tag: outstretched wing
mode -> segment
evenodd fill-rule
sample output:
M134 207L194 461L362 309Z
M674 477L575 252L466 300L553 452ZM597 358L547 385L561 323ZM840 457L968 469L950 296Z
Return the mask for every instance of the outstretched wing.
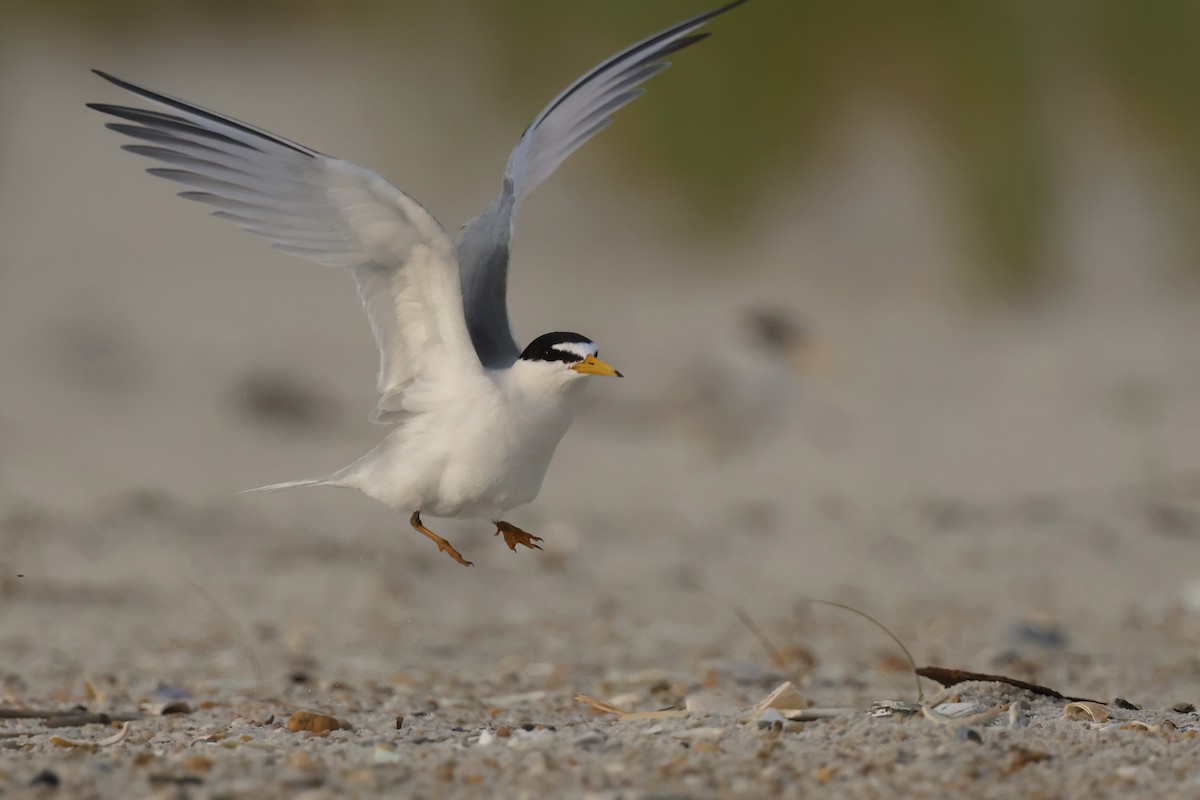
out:
M642 84L670 66L665 57L706 38L709 34L695 32L713 18L747 1L737 0L676 25L631 46L601 63L565 89L539 114L525 132L510 157L501 191L487 212L464 227L457 240L465 314L470 335L481 362L488 367L503 367L514 362L521 350L513 338L506 305L507 268L517 206L526 195L553 172L564 159L612 122L611 115L646 92Z
M462 297L453 242L435 219L419 203L370 170L338 160L243 123L95 71L101 77L174 113L103 104L88 104L92 108L124 121L105 126L139 141L122 148L166 164L147 171L189 187L179 195L217 208L213 214L269 241L274 248L326 265L351 269L381 354L378 388L381 397L371 421L392 422L402 412L401 397L415 378L481 368L464 323Z

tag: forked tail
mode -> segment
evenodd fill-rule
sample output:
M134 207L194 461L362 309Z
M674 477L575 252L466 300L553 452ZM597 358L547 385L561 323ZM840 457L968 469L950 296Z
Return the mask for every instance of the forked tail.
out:
M293 488L329 485L328 478L319 479L299 480L280 483L259 487L241 491L240 494L265 494Z

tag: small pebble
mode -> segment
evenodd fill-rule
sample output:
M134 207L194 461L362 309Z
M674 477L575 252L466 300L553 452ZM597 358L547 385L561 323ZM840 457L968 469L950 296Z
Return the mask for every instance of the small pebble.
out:
M30 786L41 786L58 787L60 784L60 780L56 773L48 769L43 769L30 782Z
M597 731L590 731L573 740L575 745L584 749L589 750L597 748L605 743L607 739L604 734Z
M373 754L372 759L374 764L384 764L397 763L400 761L400 757L396 750L388 745L382 744L376 744L373 750Z
M982 744L983 740L979 732L972 728L963 727L958 730L957 737L960 741L969 741Z
M187 771L192 772L208 772L212 767L212 762L206 757L199 755L195 755L187 758L182 762L182 768Z
M1142 707L1120 697L1116 697L1113 702L1113 704L1120 708L1128 710L1141 710Z
M778 709L773 708L769 708L759 716L757 725L760 730L767 730L772 728L776 725L782 726L787 720Z
M1196 708L1194 704L1184 702L1186 703L1178 703L1173 706L1171 710L1177 713L1196 713Z
M822 785L832 780L837 774L836 769L824 766L816 768L812 773L812 778Z
M1050 649L1060 649L1066 646L1068 641L1065 632L1058 624L1048 621L1042 621L1030 620L1013 627L1013 636L1018 640Z
M339 730L350 727L331 716L303 711L297 711L289 719L286 726L289 731L296 732L307 732L320 733Z

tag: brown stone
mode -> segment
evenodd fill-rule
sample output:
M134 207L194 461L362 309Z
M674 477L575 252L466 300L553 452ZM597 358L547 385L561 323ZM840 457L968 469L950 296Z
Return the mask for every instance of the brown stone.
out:
M343 728L343 723L331 716L303 711L296 711L289 719L286 726L289 731L300 732L325 733Z

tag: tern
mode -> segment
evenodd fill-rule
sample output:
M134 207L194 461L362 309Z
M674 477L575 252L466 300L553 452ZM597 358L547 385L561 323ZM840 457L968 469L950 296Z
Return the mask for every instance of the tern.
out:
M509 158L499 194L485 213L468 222L454 239L419 202L368 169L332 157L240 121L94 70L97 75L164 110L95 103L88 107L121 120L105 126L138 141L121 148L164 164L146 171L187 187L179 196L216 208L212 214L263 238L280 251L352 272L380 354L378 402L369 420L395 427L375 448L350 465L322 478L277 483L250 492L317 486L352 488L410 515L410 524L461 565L472 566L450 543L425 526L420 516L491 520L510 550L538 547L539 538L499 518L503 514L536 498L557 446L580 408L583 377L622 375L599 357L594 341L570 331L542 334L522 349L514 339L506 305L507 269L518 206L563 160L609 124L614 113L644 93L644 83L670 66L667 57L709 36L697 29L747 0L735 0L633 44L590 70L554 98L526 129Z

